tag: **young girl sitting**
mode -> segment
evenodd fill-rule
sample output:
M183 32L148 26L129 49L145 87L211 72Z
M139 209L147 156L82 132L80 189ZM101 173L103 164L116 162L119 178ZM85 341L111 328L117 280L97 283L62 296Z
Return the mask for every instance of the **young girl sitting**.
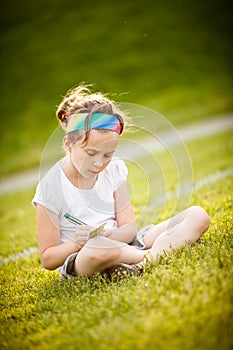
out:
M155 260L165 251L169 252L173 249L198 240L209 226L209 217L202 207L195 206L188 209L170 220L154 225L150 225L137 232L136 224L127 186L127 169L123 161L113 157L120 136L124 128L124 116L114 103L101 93L92 93L86 86L79 86L68 93L57 109L56 115L65 132L64 145L66 156L56 163L41 180L37 187L36 193L32 201L37 212L39 252L42 265L49 270L59 269L63 277L70 278L80 275L92 276L96 272L105 273L109 276L116 274L139 274L142 270L142 265L149 257ZM92 230L104 223L104 227L97 236L90 238L93 234Z

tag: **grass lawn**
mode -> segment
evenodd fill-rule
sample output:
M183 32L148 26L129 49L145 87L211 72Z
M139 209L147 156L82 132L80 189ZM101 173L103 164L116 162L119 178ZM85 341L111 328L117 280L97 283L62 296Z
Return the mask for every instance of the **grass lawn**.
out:
M108 282L98 275L90 279L78 278L73 281L61 281L58 273L44 270L41 266L37 254L1 266L0 274L1 282L1 326L0 345L1 349L69 349L150 349L231 350L233 345L233 291L232 267L233 247L233 201L232 194L233 186L232 175L206 185L192 192L189 205L199 204L207 210L211 218L211 227L201 240L200 244L193 245L164 256L153 266L148 267L143 276L130 278L120 282ZM34 208L29 204L35 189L30 190L2 197L0 202L1 222L0 234L1 242L1 259L37 245ZM188 143L188 148L192 160L194 184L211 175L232 168L232 131L206 139ZM162 153L156 155L164 171L169 174L166 182L168 191L172 191L177 177L173 165L166 154ZM140 213L140 209L146 199L141 182L136 172L130 172L130 180L138 185L138 192L133 197L136 213ZM175 199L170 198L161 212L159 221L169 217L173 211ZM138 215L138 226L153 222L154 216L151 211L146 211L143 216Z
M39 164L42 148L51 133L56 127L55 110L65 92L82 81L96 84L96 88L111 94L118 101L135 103L147 106L159 112L176 125L227 112L233 110L232 97L232 39L231 35L232 7L229 0L215 1L195 1L175 0L171 1L153 0L116 1L111 3L106 0L84 2L75 0L35 0L31 3L25 0L2 1L0 14L1 20L1 61L0 112L3 121L0 133L1 163L0 176L26 169Z

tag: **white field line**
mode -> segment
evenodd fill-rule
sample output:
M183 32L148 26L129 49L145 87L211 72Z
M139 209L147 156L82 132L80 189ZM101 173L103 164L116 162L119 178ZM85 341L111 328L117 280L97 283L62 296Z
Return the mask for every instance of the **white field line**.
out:
M214 183L221 179L231 176L233 176L233 167L231 167L223 171L219 171L214 174L209 175L201 180L196 182L191 189L187 187L186 191L182 191L181 195L185 195L190 193L203 187ZM160 204L164 202L164 196L158 196L146 209L150 209L156 205ZM177 192L175 191L169 191L171 192L166 192L166 201L177 198Z
M231 167L223 171L220 171L214 174L212 174L206 177L199 181L194 185L193 190L198 190L203 187L214 183L220 180L230 176L233 176L233 167ZM16 254L9 255L9 256L1 260L0 261L0 266L4 266L10 262L17 261L22 258L24 258L30 256L30 255L38 253L38 248L36 247L31 247L29 248L24 250ZM175 191L173 192L169 192L166 197L167 199L171 199L176 198L177 193ZM160 198L158 198L151 204L156 204L160 202Z
M145 156L145 151L153 153L158 153L164 150L164 144L168 147L176 147L183 139L183 143L207 137L233 129L233 117L232 112L228 114L210 119L201 121L195 123L182 126L176 129L177 133L172 130L159 133L157 137L163 142L159 142L155 137L149 136L146 139L138 140L138 148L135 142L126 142L127 147L126 148L124 141L119 144L116 155L123 158L132 160L140 157L141 156ZM8 176L0 180L0 196L35 186L40 181L40 172L44 174L45 170L37 168L19 174ZM177 136L180 135L180 138Z
M1 260L0 259L0 264L1 266L5 265L10 262L20 260L18 259L24 258L33 254L38 253L38 248L36 247L31 247L29 248L24 250L16 254L9 255L9 256Z

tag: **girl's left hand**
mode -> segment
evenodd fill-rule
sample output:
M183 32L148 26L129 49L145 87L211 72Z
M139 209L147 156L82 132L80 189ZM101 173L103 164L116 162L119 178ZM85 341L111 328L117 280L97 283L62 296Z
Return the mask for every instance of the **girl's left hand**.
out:
M107 238L111 238L112 230L110 229L105 229L99 234L102 236Z

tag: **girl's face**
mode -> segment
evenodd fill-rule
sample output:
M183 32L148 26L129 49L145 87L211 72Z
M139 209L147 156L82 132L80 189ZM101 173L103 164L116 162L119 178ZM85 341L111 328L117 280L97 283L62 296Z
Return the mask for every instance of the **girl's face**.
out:
M83 138L79 140L73 144L69 143L65 137L65 146L69 149L70 153L70 159L74 167L78 172L79 176L88 179L92 178L96 178L98 174L105 169L110 162L116 149L119 137L118 133L112 131L92 129L89 134L88 141L84 147L82 143Z

